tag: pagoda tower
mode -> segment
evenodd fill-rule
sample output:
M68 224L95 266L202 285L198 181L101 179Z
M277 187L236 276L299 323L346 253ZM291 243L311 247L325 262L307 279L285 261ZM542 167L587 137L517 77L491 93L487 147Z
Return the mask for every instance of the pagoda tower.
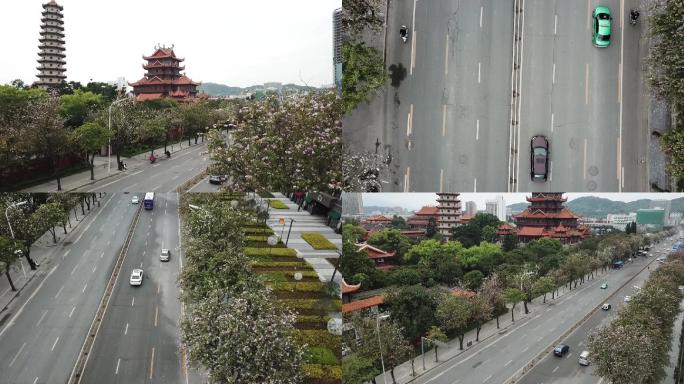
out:
M34 84L43 87L54 87L58 85L66 79L65 58L65 46L63 20L63 6L57 4L54 0L52 0L43 5L40 37L38 67L39 74L37 75L38 79Z
M456 227L462 215L461 202L458 198L460 193L444 192L440 193L437 193L438 197L437 201L438 205L437 207L438 211L437 226L438 232L442 235L444 239L448 241L451 234L452 228Z
M527 242L544 237L557 239L564 244L570 244L578 242L587 237L591 234L591 230L586 226L579 223L580 217L575 214L563 205L567 200L561 193L553 193L533 192L531 197L527 197L527 201L531 203L529 207L524 211L513 216L518 230L518 238L523 242Z
M155 47L155 52L151 55L142 57L148 62L142 66L147 71L143 78L134 83L128 83L134 88L133 91L137 101L155 100L165 98L169 98L181 101L187 101L195 98L197 94L197 87L199 83L194 82L181 71L186 68L180 64L185 60L175 56L173 45L169 48L161 46Z

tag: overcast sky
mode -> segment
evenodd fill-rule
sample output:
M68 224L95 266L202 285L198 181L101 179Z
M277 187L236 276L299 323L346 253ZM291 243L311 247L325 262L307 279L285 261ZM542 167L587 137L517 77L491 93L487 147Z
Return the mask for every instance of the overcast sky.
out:
M364 193L362 197L364 206L385 206L392 207L397 206L406 208L410 210L419 210L422 206L431 205L435 207L437 195L433 193ZM565 193L564 197L568 198L568 201L585 196L595 196L609 199L615 201L629 202L641 199L653 199L651 200L664 199L671 200L677 198L684 197L683 193L602 193L598 194L582 193ZM487 200L492 200L499 195L503 195L506 205L510 205L515 203L526 202L525 198L532 195L529 193L461 193L460 198L461 202L475 201L477 205L478 210L485 210L485 205Z
M151 55L156 44L175 45L175 55L185 58L186 74L196 81L213 82L242 87L269 82L308 84L314 87L333 84L332 49L332 11L341 6L341 0L203 0L197 1L175 0L56 0L63 7L66 47L67 81L112 81L124 76L130 83L143 77L142 55ZM39 37L42 7L48 0L3 1L0 22L0 85L18 78L29 84L36 82Z

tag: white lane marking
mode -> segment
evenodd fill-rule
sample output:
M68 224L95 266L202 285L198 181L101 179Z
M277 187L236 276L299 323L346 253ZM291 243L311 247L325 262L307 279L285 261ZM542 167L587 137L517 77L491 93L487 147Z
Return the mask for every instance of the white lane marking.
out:
M407 136L410 136L412 133L412 128L413 110L413 104L411 104L410 107L409 113L407 119Z
M412 35L411 42L412 47L411 52L411 60L410 75L412 75L413 69L415 65L415 52L416 40L415 35L416 37L415 26L415 20L416 6L417 0L414 0L413 4L412 21L412 32L411 37Z
M404 192L409 192L410 188L410 167L407 167L406 172L404 176Z
M71 318L76 308L75 305L70 312L69 314L69 318Z
M476 141L480 140L479 139L479 132L480 124L479 120L480 119L476 120Z
M549 181L552 181L553 169L553 161L550 161L549 179Z
M474 192L477 192L477 180L478 179L474 178Z
M557 366L553 369L552 373L555 373L559 368L559 366Z
M58 291L56 295L54 296L55 300L59 295L63 289L64 287L63 285Z
M481 83L481 62L478 62L478 83Z
M96 270L97 266L94 266L92 272L94 273Z
M57 268L59 265L58 263L47 275L44 280L43 280L29 297L25 303L19 309L14 316L0 332L0 338L4 333L10 326L14 324L14 322L16 319L22 312L24 308L31 300L36 294L42 286L45 281Z
M161 185L158 185L152 188L152 191L156 191L160 189L159 188L163 185L159 184Z
M134 306L135 299L133 296L131 306Z
M154 367L154 363L155 349L153 346L152 351L152 356L150 360L150 368L149 379L151 380L153 377Z
M36 377L33 382L33 384L36 384L38 380L38 377Z
M129 323L126 323L125 331L124 334L127 335L128 327L129 327Z
M115 375L118 375L118 373L120 362L121 359L119 357L117 360L117 363L115 371Z
M552 80L552 84L555 84L556 70L556 63L553 63Z
M541 341L543 337L541 335L537 340L537 341Z
M155 309L155 313L154 326L156 327L158 323L158 305Z
M96 190L101 189L110 185L121 181L125 179L143 172L143 170L142 170L135 172L122 177L109 183L103 185L95 188L96 189L91 190L91 192Z
M552 113L551 116L551 132L555 131L554 130L554 113Z
M68 250L64 253L62 257L63 259L70 253L70 249Z
M84 293L86 289L88 284L86 283L83 288L82 293Z
M104 252L102 252L100 256L100 258L103 258L104 254Z
M36 324L36 327L38 327L48 312L48 310L44 310L43 313Z
M60 337L58 336L53 344L53 345L51 349L51 351L53 351L55 347L58 342Z
M170 179L172 180L176 180L180 175L178 174L174 176Z
M488 381L490 378L491 380L492 375L490 375L481 382L484 383Z
M445 137L446 133L446 118L447 108L446 104L444 105L443 106L443 111L442 132L442 136Z
M77 263L72 270L70 274L70 275L74 275L73 274L77 268L79 264Z
M557 14L555 14L554 17L554 35L558 34L557 33L557 20L558 22Z
M443 192L444 176L444 170L442 169L440 169L440 189L439 187L440 192Z
M511 364L513 360L509 360L504 366L505 367Z
M95 222L99 215L104 211L108 204L112 201L111 197L110 197L101 208L89 223L74 242L78 242L81 238L88 230L93 222ZM66 236L69 237L73 232Z
M480 13L480 18L479 23L481 29L483 25L483 6L481 6Z
M623 167L625 166L621 167L621 180L620 182L621 188L624 188L625 172L625 168Z
M17 353L11 361L9 365L10 368L14 363L20 354L23 350L26 345L26 343L23 343L23 344Z

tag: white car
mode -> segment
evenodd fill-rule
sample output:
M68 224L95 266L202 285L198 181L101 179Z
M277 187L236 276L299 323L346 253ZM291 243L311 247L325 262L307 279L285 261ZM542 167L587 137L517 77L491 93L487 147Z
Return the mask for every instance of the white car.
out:
M602 305L602 309L605 310L610 310L611 308L611 304L609 303L605 303Z
M130 279L130 285L135 286L139 286L142 284L143 276L143 270L141 269L134 269L131 274Z
M131 201L133 205L134 204L138 204L139 202L139 197L137 196L133 196Z
M160 261L169 261L170 256L170 252L169 249L162 249L160 255Z
M631 296L625 296L624 298L624 302L630 302L631 300Z

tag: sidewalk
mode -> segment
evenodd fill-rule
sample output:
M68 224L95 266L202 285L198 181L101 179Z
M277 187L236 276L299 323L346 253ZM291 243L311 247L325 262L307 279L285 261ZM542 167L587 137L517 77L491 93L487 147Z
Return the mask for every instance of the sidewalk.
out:
M610 272L608 269L607 272L595 274L595 279L585 280L585 284L579 285L571 290L567 290L564 286L560 287L558 295L551 301L551 294L547 294L546 303L543 303L543 296L535 298L528 305L529 313L524 315L524 308L522 303L517 304L515 310L515 322L511 321L510 310L499 317L500 329L496 328L496 318L482 325L480 333L479 342L475 342L476 334L475 328L465 334L463 343L464 349L459 351L459 339L455 338L447 342L447 347L438 347L438 354L439 362L435 362L435 354L434 349L426 350L424 355L417 354L414 358L415 377L412 375L411 360L405 362L397 366L394 371L397 384L408 383L432 369L448 360L455 358L487 340L495 341L494 339L524 324L533 317L542 314L544 309L551 305L555 305L558 300L568 294L573 294L587 285ZM391 382L390 367L386 367L387 382ZM376 378L377 383L384 383L383 375L379 374ZM425 369L423 369L423 355L425 364Z
M74 190L84 186L92 184L98 181L122 174L131 172L145 167L150 166L149 159L150 151L145 152L131 157L121 157L121 160L127 165L127 170L121 171L117 170L116 155L111 155L111 169L108 168L108 156L96 156L94 160L94 174L95 180L90 180L90 169L85 171L63 177L61 180L62 190L66 192ZM22 192L57 192L57 184L56 180L52 179L48 181L22 190ZM192 145L188 147L187 140L171 144L167 146L167 150L173 154L185 150L206 144L207 141L200 141L196 144L191 140ZM168 160L164 154L164 147L163 146L153 150L159 162Z
M0 313L4 311L8 306L22 291L33 278L38 275L42 276L48 273L56 252L62 249L64 241L92 211L99 207L95 204L90 211L86 211L86 216L78 215L78 219L71 218L72 227L67 226L67 234L64 234L64 229L60 226L56 228L56 233L57 243L53 242L52 234L47 230L38 240L31 245L31 258L39 265L35 271L31 270L24 256L18 259L14 264L10 266L10 275L17 291L12 291L8 280L4 273L0 277Z
M283 242L288 241L288 247L296 249L303 258L312 265L318 274L321 281L328 282L332 277L335 267L326 258L339 258L339 253L334 250L315 250L300 236L304 232L317 232L323 235L340 249L342 246L342 238L340 234L335 233L333 229L327 226L325 217L312 215L305 210L297 211L299 207L282 194L277 192L272 194L276 197L270 200L279 200L288 206L288 209L278 209L270 208L270 217L267 221L267 225L278 235L282 234ZM341 284L341 275L338 270L335 276L335 281ZM280 218L285 218L285 226L278 223ZM290 223L290 219L294 219L291 231L289 231ZM290 235L288 240L287 240L288 230Z
M674 371L676 366L677 366L680 354L680 337L682 330L684 318L684 299L680 303L680 311L674 322L671 343L671 347L669 357L669 366L665 366L666 377L663 381L664 384L675 384Z

